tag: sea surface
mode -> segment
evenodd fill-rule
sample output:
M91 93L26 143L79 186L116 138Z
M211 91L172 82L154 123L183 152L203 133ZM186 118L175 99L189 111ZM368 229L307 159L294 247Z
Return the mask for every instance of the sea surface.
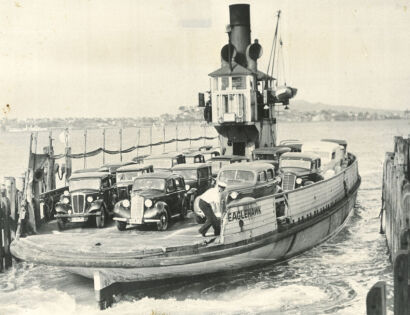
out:
M405 120L381 121L296 123L281 123L278 127L278 139L314 140L324 138L342 138L348 140L348 150L356 154L359 161L359 170L362 180L355 207L349 221L341 232L326 242L301 255L283 263L250 270L246 270L225 276L194 279L176 284L169 284L143 291L128 293L117 297L118 301L113 307L101 313L96 307L92 281L52 267L34 265L22 262L15 264L10 270L0 275L0 315L19 314L73 314L77 315L94 314L238 314L365 314L366 295L371 286L378 281L387 281L388 312L392 315L393 291L392 268L388 257L385 236L379 234L383 161L386 151L393 151L394 136L407 136L410 132L410 122ZM0 176L20 176L27 165L29 133L0 133ZM74 153L84 150L83 131L72 131L70 141ZM101 130L88 131L88 150L101 146ZM137 129L129 129L123 135L125 148L138 142ZM108 149L118 149L118 130L112 129L106 141ZM56 153L62 152L64 145L61 141L61 130L54 130ZM39 134L37 148L38 153L47 144L48 134ZM88 167L101 164L102 156L87 160ZM159 141L163 138L162 128L156 128L153 139ZM140 143L147 143L148 133L141 131ZM166 134L168 139L176 134L173 126ZM105 156L110 161L119 161L119 156ZM122 157L126 160L136 155L136 151ZM166 146L167 151L176 149L175 143ZM196 134L203 135L203 127L197 127ZM84 160L79 160L73 165L83 167ZM178 149L189 146L189 142L179 144ZM163 146L152 149L158 152L163 150ZM216 133L208 129L207 134L212 136ZM203 145L203 140L190 145ZM148 153L142 149L139 154Z

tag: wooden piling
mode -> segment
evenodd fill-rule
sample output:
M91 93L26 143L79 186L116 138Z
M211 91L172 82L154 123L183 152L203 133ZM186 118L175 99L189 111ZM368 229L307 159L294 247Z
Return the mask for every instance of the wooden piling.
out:
M409 252L406 250L401 250L397 252L397 255L394 261L394 315L408 315L410 310L409 305L409 287L408 283L409 277L409 264L408 260Z
M380 281L373 285L373 286L368 293L366 299L366 303L367 315L386 315L386 286L385 282L381 281Z
M46 191L55 189L56 188L55 181L55 171L54 173L55 165L55 161L52 157L54 154L54 150L52 141L53 141L52 135L52 131L50 129L49 136L48 155L48 165L47 176L46 187Z
M139 152L140 138L141 128L138 128L137 133L137 150L136 154L137 152L136 156L138 157L139 156Z
M176 123L175 129L176 127L175 133L176 133L175 138L176 142L175 140L176 146L176 151L178 151L178 126Z
M0 225L3 228L0 232L2 235L2 242L0 243L0 247L2 247L1 255L2 259L2 265L4 260L4 269L10 268L12 264L12 258L10 250L11 236L9 217L10 215L10 202L6 194L6 189L1 189L1 207L0 219L2 222Z
M152 128L153 128L151 124L150 129L150 154L152 154Z
M68 185L68 179L70 178L72 171L72 160L70 156L68 155L71 155L71 147L66 147L65 150L65 163L66 167L65 176L65 185Z

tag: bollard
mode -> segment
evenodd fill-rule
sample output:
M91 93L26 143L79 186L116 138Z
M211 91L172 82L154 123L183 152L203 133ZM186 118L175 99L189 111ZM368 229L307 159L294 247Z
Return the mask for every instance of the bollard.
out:
M375 284L372 287L368 293L366 299L366 305L367 315L386 315L386 283L382 281L380 281Z

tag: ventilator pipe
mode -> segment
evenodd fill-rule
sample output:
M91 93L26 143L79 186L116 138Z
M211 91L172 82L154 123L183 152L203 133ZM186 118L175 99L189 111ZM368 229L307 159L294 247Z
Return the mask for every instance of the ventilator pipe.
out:
M261 45L259 44L257 39L255 39L254 43L249 45L246 50L247 65L249 69L253 70L255 73L257 70L257 59L258 59L262 56L263 50Z
M231 62L234 62L237 54L237 52L234 46L232 45L227 44L221 48L221 67L228 66L229 64L229 57L231 58Z

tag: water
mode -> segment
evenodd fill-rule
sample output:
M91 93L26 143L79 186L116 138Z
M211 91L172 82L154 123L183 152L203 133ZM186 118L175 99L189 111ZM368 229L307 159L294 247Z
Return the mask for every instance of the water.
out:
M392 268L388 259L385 237L379 234L379 215L381 203L382 168L385 152L393 150L393 137L397 135L407 136L410 129L409 121L370 121L359 122L282 123L277 129L281 139L288 138L306 140L314 140L320 138L343 138L348 140L348 148L358 156L362 182L353 214L345 228L329 241L301 255L279 265L270 265L225 276L185 281L176 285L166 285L141 292L129 293L119 297L119 302L102 314L289 314L365 314L366 295L371 286L378 281L387 281L388 311L392 315L393 291ZM6 273L0 275L0 314L100 314L95 305L92 281L51 267L23 263L16 264ZM23 156L27 150L27 134L2 134L0 142L0 174L6 175L5 171L24 169L26 163Z

